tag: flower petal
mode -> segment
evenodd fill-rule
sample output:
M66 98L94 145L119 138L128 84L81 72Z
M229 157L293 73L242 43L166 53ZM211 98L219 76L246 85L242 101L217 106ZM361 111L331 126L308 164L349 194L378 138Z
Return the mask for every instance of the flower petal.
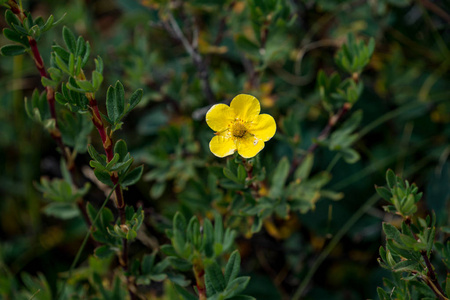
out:
M240 139L237 146L238 152L242 157L246 158L250 158L256 156L264 147L264 141L260 140L253 136L249 135L246 136L248 137Z
M233 139L223 135L215 135L211 140L209 144L210 150L212 153L218 157L224 157L230 155L234 153L236 149L236 147L235 143Z
M260 112L260 104L258 100L253 96L245 94L240 94L235 97L231 102L230 107L235 111L236 117L244 121L249 122L258 116Z
M249 131L252 134L263 141L267 141L273 137L276 131L276 125L275 121L273 117L267 114L262 114L258 116L252 121L253 125Z
M231 122L235 119L235 115L233 110L227 105L223 104L216 104L209 109L206 115L206 121L210 128L217 132L223 131L227 129L230 122Z

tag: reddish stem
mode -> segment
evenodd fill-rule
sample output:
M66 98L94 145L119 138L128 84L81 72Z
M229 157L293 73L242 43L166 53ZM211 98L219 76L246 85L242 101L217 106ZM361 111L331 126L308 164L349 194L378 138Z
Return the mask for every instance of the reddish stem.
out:
M73 175L74 169L74 164L73 160L69 151L64 144L61 137L61 133L58 125L55 106L55 92L52 87L46 86L47 100L51 116L55 123L55 128L50 131L50 135L55 141L60 149L65 160L68 169ZM39 72L41 77L49 78L45 68L45 65L38 49L36 40L32 37L28 35L28 40L31 51L32 57ZM26 16L20 6L13 0L9 0L8 3L11 7L11 11L17 16L22 23L26 17Z
M103 123L101 115L99 111L96 99L92 93L86 93L87 98L89 99L89 103L92 110L92 121L94 125L97 129L101 138L104 150L106 154L108 162L112 160L114 156L113 146L112 141L108 134L106 129ZM121 225L126 223L125 209L125 205L124 201L122 188L119 182L118 174L114 171L111 176L111 181L115 186L116 204L119 211L121 221Z

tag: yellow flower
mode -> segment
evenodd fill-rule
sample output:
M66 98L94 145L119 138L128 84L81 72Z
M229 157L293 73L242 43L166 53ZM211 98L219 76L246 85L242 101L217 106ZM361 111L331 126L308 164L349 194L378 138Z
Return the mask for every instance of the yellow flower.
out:
M218 157L224 157L232 154L237 150L240 155L245 158L251 158L258 154L264 147L264 143L273 137L276 131L276 123L272 116L265 114L260 114L260 104L257 98L250 95L240 94L231 101L230 106L223 104L217 104L210 108L206 115L206 121L210 128L216 132L209 145L211 152Z

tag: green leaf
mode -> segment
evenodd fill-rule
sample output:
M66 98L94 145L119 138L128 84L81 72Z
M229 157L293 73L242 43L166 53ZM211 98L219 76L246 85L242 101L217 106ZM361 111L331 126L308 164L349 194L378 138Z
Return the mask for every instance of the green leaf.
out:
M24 35L13 30L9 28L4 28L3 31L3 35L8 39L12 41L17 42L25 46L25 47L29 47L29 43L27 37Z
M150 190L150 195L153 199L157 199L160 198L166 189L166 181L161 181L163 182L155 182L152 186Z
M80 215L80 213L75 203L53 202L52 202L45 207L43 211L46 215L65 220L71 219Z
M375 187L376 191L381 198L382 196L382 198L390 203L392 203L391 200L392 193L386 188L384 187L379 187L377 186Z
M108 245L102 245L104 246L97 247L94 251L94 255L99 258L102 259L110 257L111 255L115 253L113 249Z
M301 164L296 170L294 176L297 179L303 180L309 177L309 175L313 166L314 160L314 154L312 153L308 153L305 158Z
M45 23L41 28L41 31L44 32L45 32L52 28L52 26L54 23L54 19L53 15L50 15L46 22Z
M63 38L66 45L69 51L74 54L76 51L76 40L75 36L72 32L68 27L64 26L63 29Z
M96 71L93 71L92 74L92 83L95 91L97 91L99 88L103 80L103 78L102 74Z
M380 299L381 300L390 300L389 294L380 287L377 287L377 293Z
M225 167L223 169L223 173L225 176L227 178L237 183L239 183L239 179L238 178L229 168Z
M179 255L183 254L186 247L186 231L185 233L186 227L186 220L183 215L179 212L177 212L174 217L173 220L173 235L172 244L175 250Z
M106 98L107 113L109 118L114 124L118 122L124 110L124 105L125 103L123 86L118 80L114 87L110 86L107 91L107 100Z
M77 85L86 92L95 92L96 90L96 89L92 84L92 83L86 80L77 80Z
M52 46L52 48L53 52L54 51L56 55L60 57L60 59L61 59L66 62L69 60L70 54L70 53L60 46L59 45L56 45Z
M283 157L278 164L275 170L274 171L272 179L272 184L271 186L269 195L274 198L280 197L282 195L284 186L288 176L289 175L290 165L289 161L287 157Z
M240 164L238 165L237 174L237 178L239 183L245 183L245 179L247 178L247 172L242 164Z
M138 182L140 179L142 175L143 171L143 165L139 166L134 169L127 174L125 176L121 181L121 185L124 187L132 185Z
M113 165L119 160L119 154L115 153L112 159L107 163L106 168L108 170L110 170Z
M241 259L238 250L235 250L230 256L225 269L225 281L227 285L228 285L230 281L234 280L237 276L239 272L240 268L240 263Z
M180 286L176 284L174 284L174 287L176 291L178 294L180 300L198 300L198 297L196 297L188 292Z
M141 100L143 95L143 91L142 89L138 89L132 94L129 100L129 105L127 111L127 113L132 110L132 109L138 105Z
M188 271L192 269L192 264L188 261L184 259L176 257L169 257L168 259L169 261L171 266L175 269L182 271Z
M103 155L102 157L90 143L88 146L88 152L93 160L94 160L100 163L105 166L106 166L107 162L106 163L106 159Z
M5 19L8 24L12 29L13 27L13 25L20 25L21 23L18 17L9 9L8 8L5 12Z
M127 145L125 141L122 139L121 139L117 141L114 146L114 153L115 153L119 154L120 160L118 161L124 161L125 157L128 153Z
M228 299L228 297L232 297L237 295L244 291L250 281L250 277L248 276L244 276L246 277L239 277L229 282L226 288L225 293Z
M20 45L6 45L0 48L0 53L4 56L15 56L20 55L25 53L27 49L24 47Z
M41 82L44 87L45 87L49 86L54 88L58 86L58 82L54 82L56 81L50 79L46 77L41 77Z
M393 189L396 185L397 182L395 173L390 169L389 169L386 174L386 180L388 185L390 189Z
M207 288L208 297L209 296L211 296L217 293L218 293L222 292L225 288L226 287L225 280L220 267L219 266L216 262L213 262L205 267L205 284Z
M399 230L395 227L392 225L388 223L383 223L382 225L384 233L386 234L386 238L391 239L395 241L400 244L403 244L401 238L401 234Z
M152 270L154 263L156 255L154 254L146 254L143 256L142 263L142 274L150 274Z
M345 148L341 150L341 152L345 161L350 164L356 163L360 158L360 157L359 153L355 150L351 148Z
M212 257L214 253L213 249L214 243L214 236L213 227L210 220L209 219L205 219L203 225L203 244L205 255L208 257Z
M97 169L94 170L94 175L96 176L99 181L109 186L114 186L113 182L111 181L110 174L106 171L101 171Z
M417 271L420 269L420 265L416 262L411 260L403 260L405 261L401 261L394 265L392 268L394 272L406 272Z

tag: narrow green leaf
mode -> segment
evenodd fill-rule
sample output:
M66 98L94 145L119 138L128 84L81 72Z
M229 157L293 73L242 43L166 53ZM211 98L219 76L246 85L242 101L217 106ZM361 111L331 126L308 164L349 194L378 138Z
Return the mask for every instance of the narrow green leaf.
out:
M403 244L400 235L401 237L401 234L397 228L392 225L388 223L384 223L382 224L383 230L386 234L386 238L391 239L395 241L400 244Z
M103 78L102 74L96 71L93 71L92 74L92 81L95 92L96 91L98 90L103 80Z
M85 45L86 47L84 55L83 55L81 67L84 67L89 59L91 47L90 49L90 43L87 41ZM103 72L98 72L101 73Z
M227 178L237 183L239 183L239 179L238 178L229 168L225 167L223 169L223 173L225 176Z
M386 180L388 185L390 189L393 189L396 185L397 182L395 173L390 169L389 169L386 174Z
M100 155L94 147L90 144L88 146L88 153L90 154L91 158L98 162L99 162L103 165L106 166L106 159Z
M223 225L222 218L220 214L218 213L215 214L214 231L214 242L222 244L223 242L223 229L224 231Z
M282 194L285 183L289 174L290 165L289 161L287 157L283 157L278 164L275 170L274 169L272 180L272 184L270 190L270 196L274 198L280 197Z
M13 27L13 25L20 25L21 23L17 16L9 9L8 8L5 12L5 19L8 24L12 29Z
M109 186L114 186L113 182L111 180L110 175L109 173L105 171L101 171L97 169L94 170L94 175L96 176L99 181Z
M241 183L245 183L245 179L247 178L247 173L244 166L241 164L238 165L237 174L238 182Z
M186 246L186 220L183 215L179 212L177 212L174 217L173 220L173 236L172 243L175 250L179 255L183 254L184 251Z
M244 291L250 281L250 277L248 276L244 276L246 277L239 277L229 282L226 288L225 293L227 295L227 299L229 296L230 298L239 294Z
M41 77L41 82L44 87L50 86L51 87L56 87L58 86L58 82L57 82L46 77Z
M52 49L60 58L61 59L66 62L69 60L70 54L70 53L65 50L65 49L58 45L54 45L53 47L52 45Z
M30 45L26 36L15 31L9 28L4 28L3 31L3 35L8 39L12 41L17 42L27 47Z
M128 152L127 146L126 142L122 139L121 139L117 141L114 146L114 153L115 153L119 154L120 158L120 161L123 161Z
M198 300L198 298L191 294L183 288L180 286L176 284L174 284L175 291L176 291L179 297L179 299L186 300Z
M211 287L213 291L208 291L208 296L211 296L217 293L218 293L222 292L225 288L226 287L225 280L220 267L219 266L216 262L213 262L205 267L205 283L206 285Z
M143 95L143 91L142 89L138 89L132 94L129 100L129 106L127 110L127 113L132 110L132 109L138 105L141 100Z
M230 256L225 269L225 281L227 285L228 285L230 281L234 280L237 276L239 272L241 259L238 250L235 250Z
M6 45L0 48L0 53L4 56L15 56L23 54L26 52L26 48L20 45Z
M115 88L112 86L110 86L107 91L106 102L107 113L108 117L112 122L112 123L116 123L118 116L116 113L117 110L115 108Z
M93 85L89 81L85 80L77 80L77 85L86 92L95 92L96 90Z
M212 257L214 253L213 248L214 250L214 233L212 224L210 220L209 219L205 219L203 225L203 244L205 255L208 257Z
M52 26L54 22L54 18L51 14L45 23L41 28L41 31L44 32L48 31Z
M66 63L59 55L59 54L55 52L56 53L55 58L56 65L63 71L67 74L70 74L68 65ZM68 59L70 56L69 54Z
M119 161L119 156L120 158L119 154L115 153L112 159L107 163L106 168L108 170L110 170L113 165Z
M379 297L380 300L390 300L390 298L387 292L382 289L381 287L377 287L377 293Z
M125 99L124 88L121 82L119 81L117 81L115 85L115 90L114 88L115 93L114 97L115 105L114 104L115 114L116 114L118 118L124 113L125 103Z
M114 252L109 245L102 245L104 246L97 247L94 251L94 255L97 257L101 259L110 257Z
M137 167L131 171L122 179L121 184L124 187L132 185L138 182L140 179L142 175L143 171L143 165Z
M410 260L403 260L405 261L401 261L394 265L392 268L394 272L404 272L419 271L420 267L420 266L417 262Z
M390 203L392 203L391 198L392 194L391 193L387 188L383 187L381 187L375 186L376 191L381 198L382 196L382 198Z
M309 155L308 153L300 166L299 166L295 172L294 177L297 179L303 180L309 177L309 175L313 166L314 160L314 155L313 153L309 153Z
M72 32L68 27L64 26L63 29L63 38L66 45L69 51L73 54L76 52L76 40L75 36Z

